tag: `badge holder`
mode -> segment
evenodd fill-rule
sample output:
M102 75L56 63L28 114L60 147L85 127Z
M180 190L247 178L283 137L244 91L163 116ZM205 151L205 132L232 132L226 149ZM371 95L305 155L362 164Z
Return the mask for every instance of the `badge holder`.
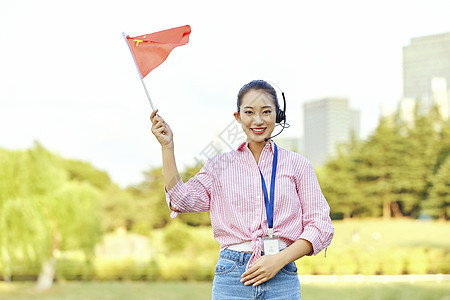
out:
M263 243L263 247L264 255L273 255L279 253L279 240L277 237L273 236L273 228L268 228L268 236L266 236L262 237Z
M267 192L267 188L265 182L262 172L260 171L262 186L264 197L264 202L266 209L267 220L268 228L268 235L263 237L262 238L264 255L273 255L279 253L279 241L278 237L273 237L273 223L274 201L274 195L276 174L278 151L278 147L274 143L274 154L272 168L272 173L270 191L270 200Z

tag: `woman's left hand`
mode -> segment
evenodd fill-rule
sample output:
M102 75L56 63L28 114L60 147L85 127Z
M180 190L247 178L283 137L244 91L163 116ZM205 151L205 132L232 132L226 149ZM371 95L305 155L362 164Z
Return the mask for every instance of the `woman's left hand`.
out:
M283 265L281 261L277 255L264 255L254 262L247 271L242 274L241 282L244 282L245 285L253 284L254 287L270 279L275 276L284 265Z

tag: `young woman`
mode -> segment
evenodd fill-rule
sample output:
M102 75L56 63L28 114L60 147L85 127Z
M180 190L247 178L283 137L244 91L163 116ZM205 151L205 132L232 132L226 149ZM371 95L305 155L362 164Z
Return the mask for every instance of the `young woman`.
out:
M277 146L270 138L276 124L284 120L275 91L266 81L256 80L243 86L237 96L237 111L233 115L240 124L247 137L247 141L241 144L236 150L216 155L207 160L200 172L186 182L182 181L177 169L174 154L173 134L168 124L158 115L156 109L151 115L152 131L161 145L162 151L166 198L173 218L179 213L209 211L214 235L221 248L216 268L212 292L212 299L300 299L300 286L294 261L306 255L316 255L330 244L335 230L329 216L329 206L322 193L313 168L310 162L300 155Z

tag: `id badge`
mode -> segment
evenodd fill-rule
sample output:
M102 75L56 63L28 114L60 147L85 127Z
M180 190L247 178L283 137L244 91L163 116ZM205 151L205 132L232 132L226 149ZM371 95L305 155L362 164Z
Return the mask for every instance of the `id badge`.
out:
M278 253L279 251L279 240L277 237L271 236L273 237L265 236L263 238L262 236L263 243L263 247L264 255L273 255Z

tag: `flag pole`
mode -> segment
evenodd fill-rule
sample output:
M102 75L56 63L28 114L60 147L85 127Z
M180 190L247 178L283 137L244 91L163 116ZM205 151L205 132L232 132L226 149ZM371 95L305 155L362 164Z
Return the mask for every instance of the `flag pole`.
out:
M140 79L143 86L148 99L153 111L155 111L155 109L149 94L143 79L143 77L140 71L133 53L125 33L123 31L122 34L127 45L134 62L137 71Z

